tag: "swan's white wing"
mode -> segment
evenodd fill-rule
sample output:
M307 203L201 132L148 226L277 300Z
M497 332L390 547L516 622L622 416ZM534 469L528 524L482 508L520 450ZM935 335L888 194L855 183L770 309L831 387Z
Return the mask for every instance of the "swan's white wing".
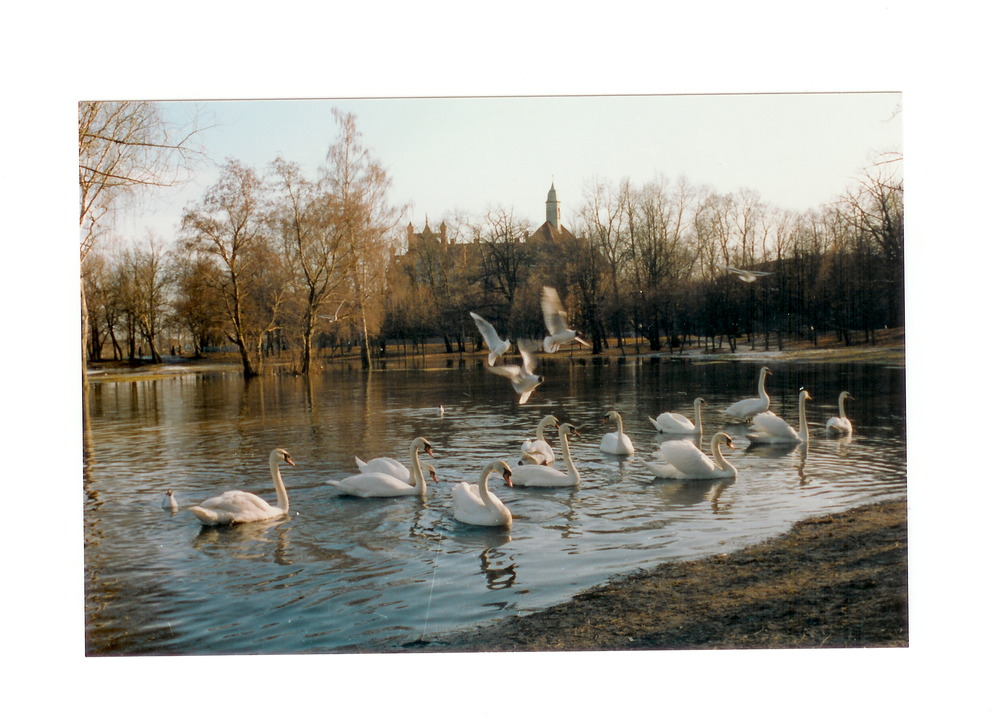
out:
M248 510L252 511L257 510L268 511L274 508L266 502L252 493L236 490L232 490L207 500L199 506L219 512L227 512L238 514Z
M511 473L512 484L516 486L535 486L539 487L556 486L564 486L575 484L575 480L568 475L552 467L536 465L519 465L512 468Z
M568 328L567 320L568 316L564 307L559 298L558 294L554 288L546 286L542 291L541 305L545 324L548 330L551 335L556 335L567 330Z
M353 475L339 481L329 481L327 482L346 494L361 497L378 497L397 496L401 494L412 493L415 487L391 475L379 473L370 472L363 474Z
M675 479L680 478L680 474L678 470L670 464L665 462L659 463L655 462L651 462L639 457L639 461L656 476L660 478L671 479Z
M756 414L766 411L769 404L769 400L758 397L739 401L733 404L723 412L727 415L747 419Z
M766 435L773 438L779 438L798 439L798 434L786 421L776 415L772 412L768 411L756 415L748 432L748 438L751 433L759 435Z
M550 463L555 461L554 451L546 440L525 440L522 445L521 450L521 457L522 461L528 462L539 465Z
M707 456L692 442L688 440L664 442L660 448L659 453L666 462L675 467L684 475L694 477L709 475L716 468L714 462Z
M367 463L365 467L362 467L363 462L356 457L356 461L362 473L375 473L386 474L408 482L410 478L410 472L407 467L397 460L387 457L374 458Z
M661 413L653 422L654 426L663 431L689 431L695 429L695 425L687 418L682 415L675 413Z
M479 331L488 345L490 351L497 351L503 343L498 334L490 323L476 313L470 312L470 314L474 320Z

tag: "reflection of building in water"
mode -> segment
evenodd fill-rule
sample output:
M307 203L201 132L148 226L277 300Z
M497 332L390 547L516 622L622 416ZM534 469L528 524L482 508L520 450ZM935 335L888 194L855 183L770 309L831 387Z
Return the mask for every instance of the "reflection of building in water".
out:
M489 556L490 549L486 549L479 556L481 563L481 568L480 572L487 577L487 588L491 590L496 589L502 589L511 587L516 579L515 564L512 562L505 567L494 568L489 560Z

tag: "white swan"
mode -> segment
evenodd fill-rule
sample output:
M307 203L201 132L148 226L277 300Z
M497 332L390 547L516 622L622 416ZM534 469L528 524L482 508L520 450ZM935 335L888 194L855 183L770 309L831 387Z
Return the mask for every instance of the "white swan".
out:
M394 458L386 457L378 457L366 462L355 456L355 461L361 473L378 473L393 476L415 487L416 480L412 460L410 469ZM412 455L422 447L429 456L433 457L431 446L422 438L417 438L412 441L409 451Z
M418 437L410 445L410 457L411 465L406 482L395 475L374 471L369 471L348 477L342 480L327 480L327 482L345 494L365 498L379 498L403 496L423 496L426 491L426 483L418 456L421 445L429 455L433 457L430 444L426 439Z
M522 443L520 464L546 465L555 461L555 455L551 447L544 437L543 431L545 427L552 426L559 427L558 419L552 415L546 415L539 423L536 429L536 440L526 440Z
M663 462L650 462L640 457L640 462L659 478L676 479L699 479L736 478L738 470L723 457L720 445L724 443L731 449L735 449L730 436L722 431L714 435L711 444L711 450L714 461L706 455L690 440L673 440L662 443L661 448L652 454Z
M278 468L279 461L283 460L294 467L294 463L287 451L279 448L272 451L269 457L270 470L278 500L278 507L272 506L254 494L238 490L232 490L204 501L200 506L189 508L203 525L223 525L259 521L286 515L289 508L289 499Z
M743 422L747 421L759 413L766 412L769 407L770 400L765 391L765 377L773 373L767 367L763 367L760 372L758 387L759 396L756 398L752 398L739 401L733 404L723 412L728 418Z
M695 423L693 425L690 420L680 414L674 413L661 413L655 420L649 416L650 421L659 432L670 433L691 433L702 434L701 406L705 404L705 400L701 398L697 398L694 402Z
M623 432L623 423L620 414L614 411L610 411L604 415L604 423L610 418L615 420L618 428L616 432L608 433L604 435L600 447L601 451L611 454L622 455L629 455L634 454L634 448L630 438Z
M567 467L567 473L561 472L554 467L528 464L516 466L512 470L511 478L513 486L548 487L577 486L580 482L580 475L571 457L569 448L568 435L571 431L578 436L580 435L572 425L564 423L559 428L559 436L563 457Z
M161 507L166 510L178 510L178 504L173 494L172 489L168 489L163 500L162 499Z
M508 351L511 345L510 340L501 340L498 334L490 323L474 312L469 312L473 319L489 350L488 365L493 366L497 358L498 358Z
M519 404L525 404L533 391L545 379L540 375L533 374L536 362L534 355L527 349L526 345L531 343L525 340L518 340L519 348L523 361L522 366L487 367L491 372L505 377L510 380L515 392L519 394Z
M812 399L807 390L803 389L799 393L799 402L800 424L798 432L785 421L770 411L759 414L755 416L746 436L752 443L783 444L795 444L803 442L808 443L809 439L805 408L806 399Z
M829 434L840 434L850 436L853 432L853 427L851 422L846 416L844 404L845 399L855 399L846 391L842 391L838 397L839 416L830 418L826 424L826 429Z
M488 476L494 472L501 473L506 483L511 486L511 470L505 461L495 460L488 464L483 470L475 487L465 482L460 482L453 488L454 516L457 521L467 524L482 526L510 526L512 519L511 513L496 496L487 489Z
M562 344L575 341L586 347L592 347L589 343L578 337L576 331L568 328L567 321L568 315L555 289L546 285L542 290L541 303L544 321L549 334L543 341L543 347L546 353L556 353Z

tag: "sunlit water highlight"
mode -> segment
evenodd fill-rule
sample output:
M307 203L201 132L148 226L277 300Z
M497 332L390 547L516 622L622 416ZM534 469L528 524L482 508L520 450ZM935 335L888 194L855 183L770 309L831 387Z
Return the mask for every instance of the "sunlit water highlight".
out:
M806 405L812 437L809 449L750 447L742 427L727 426L738 450L725 452L740 471L737 480L686 482L655 480L635 458L622 460L600 452L601 417L611 407L619 411L639 456L647 457L663 439L645 417L670 410L690 416L697 395L708 401L702 449L722 424L720 409L755 392L759 364L704 363L586 358L543 360L544 385L521 407L510 385L473 358L442 368L400 368L366 374L338 369L315 377L265 377L246 383L237 371L200 372L132 382L94 382L84 481L87 648L88 654L271 653L398 650L449 631L551 606L614 576L661 563L729 552L783 532L802 518L906 494L904 370L861 365L770 365L771 410L798 426L797 390L804 385L816 399ZM497 457L516 463L520 444L548 412L581 427L570 448L583 480L577 489L506 488L495 475L490 486L515 516L510 530L469 527L451 517L451 482L475 481L484 464ZM408 444L417 435L432 442L440 484L430 483L426 498L360 499L342 496L325 482L355 473L354 457L393 456L405 461ZM203 528L186 508L228 489L246 489L276 503L266 461L271 449L288 448L297 466L282 468L291 503L290 518L221 529ZM846 406L856 430L851 440L828 439L821 430L844 388L857 398ZM159 507L168 487L181 505L174 514ZM546 435L559 454L554 430Z

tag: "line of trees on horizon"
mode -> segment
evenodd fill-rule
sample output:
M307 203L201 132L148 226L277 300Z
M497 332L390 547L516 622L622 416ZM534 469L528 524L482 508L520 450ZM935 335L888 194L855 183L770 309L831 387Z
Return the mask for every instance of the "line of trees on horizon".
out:
M902 156L891 152L880 156L837 198L808 212L789 212L764 201L754 189L722 194L710 186L658 177L649 182L591 180L567 230L551 240L528 240L533 223L496 206L476 216L456 212L446 220L448 241L419 236L408 246L400 224L407 208L390 203L391 177L363 144L354 116L333 110L338 132L315 179L308 178L299 165L278 158L262 170L228 159L217 182L186 208L178 236L169 242L152 234L134 242L88 241L81 257L85 352L89 360L161 358L164 346L189 345L197 355L216 345L236 345L246 377L258 374L268 351L290 351L300 372L311 372L318 347L357 345L363 366L370 367L379 348L393 341L417 344L441 337L448 353L482 345L468 311L481 313L509 338L540 337L545 331L539 300L544 284L557 288L576 327L592 340L594 354L625 347L626 338L639 337L655 351L680 347L697 337L714 347L743 337L756 346L835 331L843 343L874 342L876 329L904 325L904 258ZM724 268L735 267L770 273L748 284Z

